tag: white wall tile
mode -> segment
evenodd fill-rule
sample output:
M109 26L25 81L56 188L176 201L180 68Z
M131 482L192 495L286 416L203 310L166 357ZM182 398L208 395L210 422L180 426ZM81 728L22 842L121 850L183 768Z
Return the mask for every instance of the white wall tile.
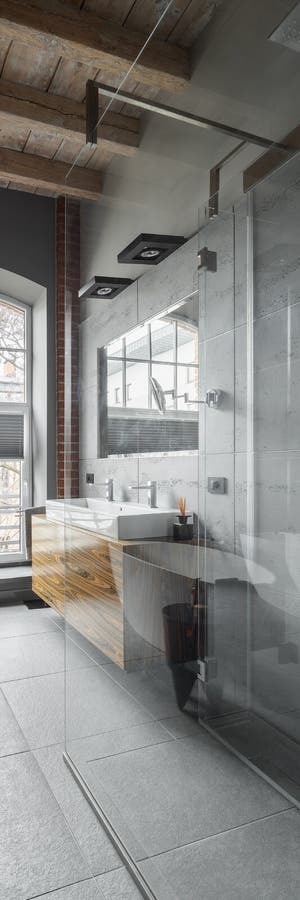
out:
M199 234L200 247L207 245L208 250L216 253L217 272L208 271L203 274L199 273L200 313L199 327L200 331L200 340L205 340L234 328L234 218L231 211L212 221Z
M212 454L208 453L206 459L206 478L204 486L206 494L205 509L207 529L207 534L222 544L226 550L234 551L234 458L232 453ZM226 493L222 495L209 493L207 489L207 481L208 477L224 477L226 480Z
M228 453L234 451L234 331L221 335L206 342L206 348L200 343L200 395L203 400L207 389L221 389L224 394L221 406L217 409L206 408L205 418L206 440L206 447L207 453Z
M161 507L177 509L178 505L177 501L179 496L185 496L187 501L187 510L198 515L199 510L198 485L198 453L193 455L185 456L175 455L171 457L164 456L160 457L141 457L139 461L139 482L144 484L149 480L157 481L157 505Z

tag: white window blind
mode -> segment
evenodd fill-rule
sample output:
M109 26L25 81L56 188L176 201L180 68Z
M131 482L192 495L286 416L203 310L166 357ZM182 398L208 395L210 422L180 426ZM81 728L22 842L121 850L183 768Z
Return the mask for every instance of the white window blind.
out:
M10 414L0 414L0 459L18 459L20 460L24 458L24 416L18 413Z

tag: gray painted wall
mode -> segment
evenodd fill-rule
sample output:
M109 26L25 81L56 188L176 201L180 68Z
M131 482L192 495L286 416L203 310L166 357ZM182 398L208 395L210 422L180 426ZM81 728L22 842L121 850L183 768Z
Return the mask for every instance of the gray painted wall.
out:
M47 490L48 497L54 497L56 493L56 409L55 336L55 200L16 191L0 189L0 267L24 277L46 288L47 292L47 346L45 350L47 357Z

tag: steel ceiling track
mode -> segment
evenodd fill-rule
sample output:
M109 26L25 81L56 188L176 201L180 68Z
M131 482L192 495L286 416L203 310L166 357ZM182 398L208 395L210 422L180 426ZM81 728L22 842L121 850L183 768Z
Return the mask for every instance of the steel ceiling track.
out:
M283 150L287 149L287 144L278 144L272 140L205 117L200 116L129 93L125 91L116 89L104 83L92 80L88 80L87 84L86 97L86 142L93 145L97 145L97 131L101 121L105 118L106 110L99 116L98 100L100 95L138 108L185 124L207 130L213 130L237 140L267 149L273 147Z

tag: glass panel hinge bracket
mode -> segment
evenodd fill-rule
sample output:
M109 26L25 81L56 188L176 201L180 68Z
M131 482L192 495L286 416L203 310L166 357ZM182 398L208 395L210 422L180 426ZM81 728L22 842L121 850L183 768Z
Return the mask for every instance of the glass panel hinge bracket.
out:
M198 659L197 663L198 665L198 670L197 677L201 682L206 683L211 680L217 677L217 662L216 658L212 657L206 657L203 659Z
M207 247L203 247L198 253L198 258L199 262L198 269L201 270L206 270L215 273L217 270L217 253L213 251L210 251Z

